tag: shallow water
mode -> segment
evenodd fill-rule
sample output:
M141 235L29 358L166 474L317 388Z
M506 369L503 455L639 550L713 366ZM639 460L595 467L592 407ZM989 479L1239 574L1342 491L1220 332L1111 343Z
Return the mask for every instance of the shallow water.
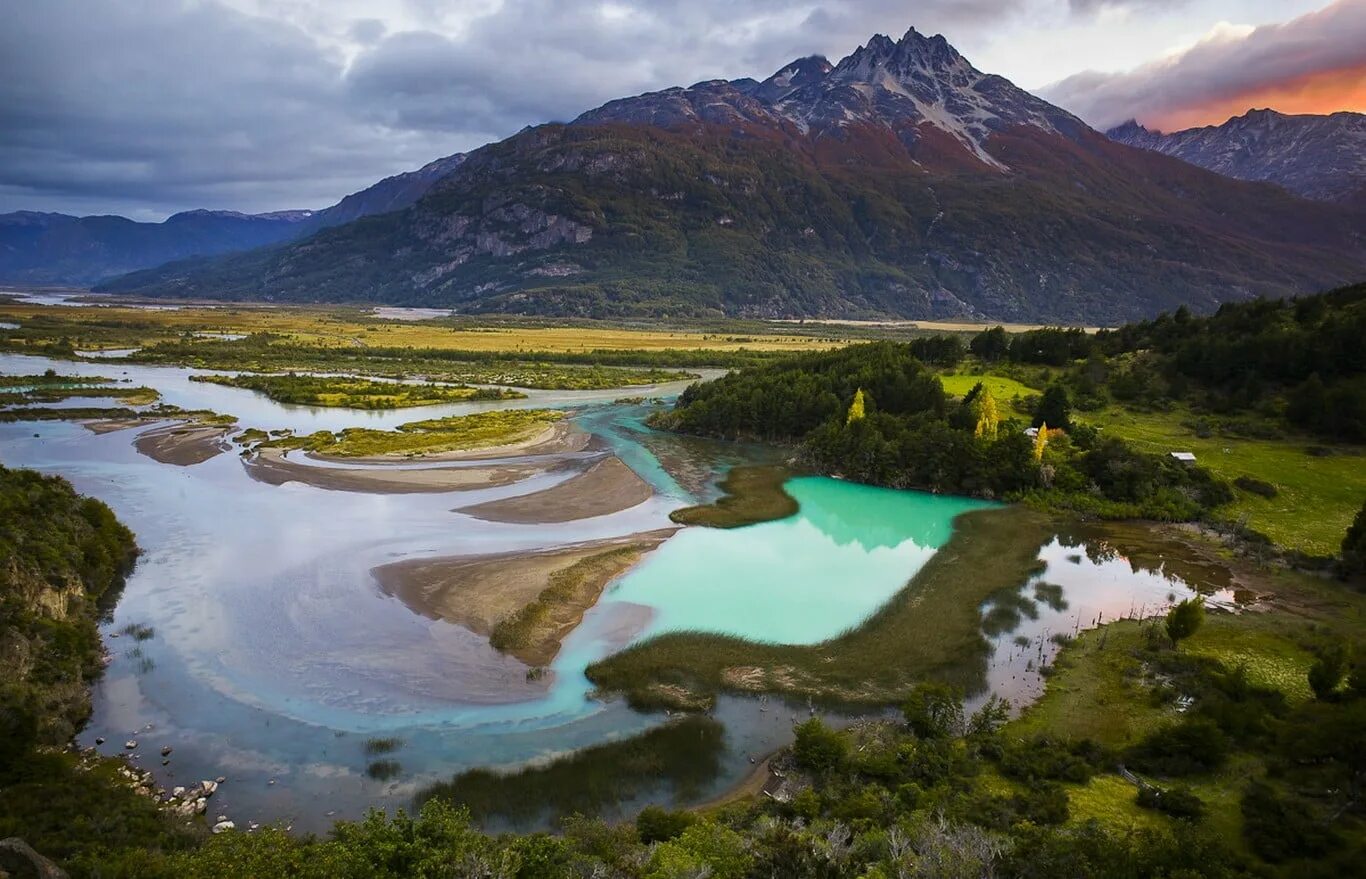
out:
M241 427L310 431L360 425L377 427L488 408L560 406L658 490L653 500L613 515L552 526L483 522L451 509L542 489L568 476L553 472L510 486L450 494L376 495L254 482L231 452L189 468L160 464L133 450L134 430L97 435L78 424L53 422L0 425L0 463L63 474L81 491L104 499L134 531L144 552L104 632L113 660L94 692L95 714L79 741L115 754L129 738L138 742L134 759L155 770L165 788L221 775L229 778L210 808L239 822L282 820L298 829L324 831L336 817L358 817L367 806L405 807L419 789L469 767L512 767L644 731L666 719L590 698L584 667L627 644L662 631L689 628L804 644L834 636L874 612L950 537L953 516L981 502L806 477L788 483L802 510L790 519L732 530L684 529L613 586L567 640L546 677L528 680L527 668L461 627L421 617L378 590L370 569L403 559L538 549L664 527L670 510L714 495L714 478L734 463L772 460L774 451L653 434L641 423L648 407L611 403L624 392L530 392L527 400L453 404L392 412L357 412L275 404L260 393L189 381L198 370L1 355L0 373L105 375L156 388L168 404L238 414ZM1112 559L1093 560L1058 544L1044 548L1045 579L1060 586L1066 609L1047 608L997 636L990 683L1018 699L1028 698L1038 677L1015 638L1048 643L1048 633L1090 624L1092 604L1111 615L1184 585L1161 573L1128 576ZM750 759L791 740L791 715L750 699L722 699L714 714L726 724L726 748L701 798L710 797L751 771ZM367 778L364 740L372 735L401 738L399 778L383 781ZM648 397L676 394L686 383L632 390ZM141 642L120 631L133 624L151 626L155 635ZM167 768L156 755L162 745L175 748ZM669 799L664 789L645 799Z
M757 641L794 644L820 643L858 625L894 595L951 535L954 516L989 504L969 499L879 488L820 477L790 479L785 488L800 504L800 512L786 519L734 529L686 528L626 575L606 596L606 604L633 604L652 608L644 636L683 630L723 633Z

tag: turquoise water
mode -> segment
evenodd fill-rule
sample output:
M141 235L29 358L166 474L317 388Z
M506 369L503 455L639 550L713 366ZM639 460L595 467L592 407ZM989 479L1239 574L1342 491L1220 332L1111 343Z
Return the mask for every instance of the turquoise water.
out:
M690 630L730 634L752 640L806 645L831 638L863 621L895 594L952 534L952 521L959 513L988 506L985 501L879 488L820 477L790 479L785 488L800 502L800 512L786 519L734 529L689 528L679 533L618 582L605 599L610 603L636 604L653 608L642 638L668 631Z

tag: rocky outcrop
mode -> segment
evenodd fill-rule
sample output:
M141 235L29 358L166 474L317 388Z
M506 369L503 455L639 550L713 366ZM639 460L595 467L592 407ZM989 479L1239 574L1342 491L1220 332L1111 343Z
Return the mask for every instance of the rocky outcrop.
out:
M34 850L20 838L12 837L0 841L0 879L69 879L68 874L54 863Z

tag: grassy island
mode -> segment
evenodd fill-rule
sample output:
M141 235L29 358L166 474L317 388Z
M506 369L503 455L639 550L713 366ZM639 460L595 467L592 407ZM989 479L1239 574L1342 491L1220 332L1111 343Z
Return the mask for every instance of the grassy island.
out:
M296 449L338 457L401 456L408 457L470 451L525 443L540 436L565 417L562 411L513 409L482 412L469 415L409 422L392 431L363 428L348 428L338 433L322 431L307 435L278 437L260 444L257 448Z
M781 466L748 466L732 468L720 484L723 495L710 504L682 508L671 513L670 519L678 524L722 528L732 528L785 518L798 512L798 503L782 487L793 471Z
M282 375L193 375L190 380L257 391L278 403L370 410L395 409L439 404L443 403L524 399L526 394L506 388L478 388L465 385L443 385L428 383L385 382L353 377L299 375L291 373Z

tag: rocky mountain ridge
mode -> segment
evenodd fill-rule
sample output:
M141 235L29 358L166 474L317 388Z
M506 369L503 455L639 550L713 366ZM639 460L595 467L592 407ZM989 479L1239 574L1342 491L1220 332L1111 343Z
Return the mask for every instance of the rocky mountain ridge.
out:
M1237 179L1275 183L1302 196L1319 200L1366 205L1366 113L1340 112L1324 115L1288 115L1269 109L1255 109L1215 126L1208 126L1169 133L1149 129L1132 120L1107 132L1111 139L1132 146L1159 152Z

